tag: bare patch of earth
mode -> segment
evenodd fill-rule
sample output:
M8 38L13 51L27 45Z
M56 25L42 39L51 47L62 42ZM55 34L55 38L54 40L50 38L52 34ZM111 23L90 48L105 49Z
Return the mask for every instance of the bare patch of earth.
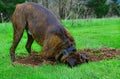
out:
M88 49L78 50L78 52L84 54L88 57L89 61L89 62L93 62L103 60L117 58L116 56L120 56L120 49L106 48L103 48L99 49L95 49L97 50L93 49ZM36 65L41 65L49 63L53 65L57 64L56 63L56 61L54 60L50 61L52 60L47 59L43 59L37 52L33 51L31 56L23 57L24 58L18 57L17 58L16 62L22 64L35 66Z

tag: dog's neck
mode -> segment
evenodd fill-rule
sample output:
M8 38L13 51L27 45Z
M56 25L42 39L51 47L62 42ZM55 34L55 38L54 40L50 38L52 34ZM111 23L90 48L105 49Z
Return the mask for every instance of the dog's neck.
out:
M70 52L74 50L76 50L75 46L72 46L66 49L62 52L60 53L57 59L59 61L61 61L64 56L67 57Z

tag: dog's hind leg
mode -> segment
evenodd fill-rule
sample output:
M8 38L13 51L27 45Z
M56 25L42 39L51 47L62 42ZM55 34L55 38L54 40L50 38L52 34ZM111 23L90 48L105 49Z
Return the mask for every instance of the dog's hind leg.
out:
M28 39L26 44L26 48L29 54L31 55L31 46L34 40L32 36L33 35L31 35L27 32Z
M12 61L14 62L15 60L15 50L19 42L20 41L24 31L24 28L22 27L18 29L18 27L15 23L14 26L14 34L13 43L10 49L10 53ZM17 27L17 28L16 29L16 27Z
M14 62L15 60L15 50L19 42L20 41L23 34L24 30L26 26L25 16L24 18L23 14L24 15L21 8L19 7L15 7L17 8L14 13L12 17L12 20L14 31L13 43L10 49L10 53L12 61Z

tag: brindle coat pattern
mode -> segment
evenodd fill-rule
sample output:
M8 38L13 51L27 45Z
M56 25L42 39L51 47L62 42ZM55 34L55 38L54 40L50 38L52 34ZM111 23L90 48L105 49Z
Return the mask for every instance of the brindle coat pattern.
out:
M41 54L42 57L47 58L55 58L53 59L57 60L61 52L62 52L66 49L71 46L75 46L75 42L73 38L70 34L61 24L55 16L47 9L35 3L22 3L24 4L19 4L17 5L12 17L12 21L14 30L14 34L13 43L10 49L10 53L12 61L15 61L15 50L23 34L24 30L26 30L28 38L26 46L27 51L31 54L31 46L34 40L36 40L38 44L42 46L43 48ZM62 57L61 60L61 62L65 63L68 59L68 63L72 61L73 61L74 58L76 60L73 62L73 66L75 63L77 59L77 61L79 60L80 62L80 56L77 52L76 54L76 50L72 51L68 54L67 55ZM72 60L71 58L72 56Z

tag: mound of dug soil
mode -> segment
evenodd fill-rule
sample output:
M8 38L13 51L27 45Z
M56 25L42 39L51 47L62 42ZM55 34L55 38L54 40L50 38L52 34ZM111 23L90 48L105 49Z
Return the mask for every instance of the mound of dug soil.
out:
M92 62L97 61L108 59L117 58L116 56L120 56L120 49L106 48L102 48L100 49L95 50L93 49L87 49L79 50L79 53L83 53L86 54L89 60L90 61L94 61Z
M49 63L53 65L57 64L56 63L55 60L44 59L37 53L39 52L33 51L32 50L32 55L26 56L28 57L22 57L24 58L20 57L17 57L17 59L15 63L16 63L16 62L21 64L34 66L37 65L41 65ZM23 52L22 54L24 55Z
M91 61L94 62L95 61L99 61L104 59L108 59L117 58L115 57L119 55L120 57L120 49L114 49L106 48L103 48L95 50L93 49L88 49L78 50L79 53L86 54L86 55L91 63ZM54 61L46 59L42 59L42 58L37 52L33 51L32 54L32 56L28 56L23 58L17 57L17 61L15 62L22 64L35 66L33 65L41 65L49 63L53 65L54 65L57 63Z

